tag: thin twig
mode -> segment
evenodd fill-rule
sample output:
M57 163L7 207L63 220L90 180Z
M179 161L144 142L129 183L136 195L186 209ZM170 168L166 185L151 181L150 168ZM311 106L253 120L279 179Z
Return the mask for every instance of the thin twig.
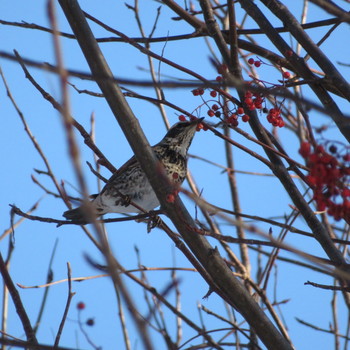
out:
M295 318L297 321L298 322L306 326L315 330L320 331L326 333L334 334L334 332L330 330L319 327L308 322L304 321L299 318ZM337 334L338 337L348 340L350 340L350 337L345 336L341 334Z
M308 281L303 284L305 285L310 285L314 287L327 290L340 291L350 292L350 287L347 288L347 287L338 286L330 285L319 284L314 282Z
M28 219L35 221L39 221L49 223L55 223L59 226L66 225L85 225L87 222L76 221L60 220L48 217L45 217L30 215L22 211L14 205L9 205L12 209L13 213ZM162 213L162 210L157 210L152 212L131 216L121 218L109 219L97 220L97 222L106 223L119 222L135 220L143 219L151 217Z
M58 347L61 335L62 335L63 330L68 313L69 309L72 299L76 292L72 292L71 277L71 267L69 262L67 262L67 266L68 284L68 293L67 300L65 308L60 325L55 339L54 348Z
M42 317L45 307L49 291L49 287L46 287L44 293L39 311L37 319L35 323L34 330L35 334L36 334L41 324L41 321ZM52 267L53 261L56 251L58 243L58 240L56 239L51 255L50 261L48 267L46 284L48 285L52 282L53 278L53 274Z

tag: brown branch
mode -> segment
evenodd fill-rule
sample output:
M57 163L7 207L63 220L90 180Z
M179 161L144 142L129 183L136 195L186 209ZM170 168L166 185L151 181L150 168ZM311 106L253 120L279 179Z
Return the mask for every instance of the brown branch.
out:
M71 267L69 261L67 264L68 285L68 293L67 300L64 312L62 318L55 340L54 346L55 348L58 346L63 329L68 313L69 309L72 299L76 292L72 292L71 275Z
M156 267L152 268L143 265L138 268L126 270L121 272L122 273L132 273L142 271L142 272L151 271L181 271L196 272L197 270L193 268L170 267ZM67 279L64 279L47 283L40 285L27 286L19 283L17 283L17 286L23 289L33 289L50 287L59 284L64 283L69 281L68 277ZM69 279L73 282L82 282L90 280L109 276L109 274L102 274L98 275L83 277L76 277Z
M37 349L38 342L30 322L29 318L22 302L19 294L17 290L7 269L6 265L4 261L1 252L0 255L0 271L4 282L10 294L15 307L17 313L21 321L27 339L30 344L36 349Z
M314 282L308 281L303 284L305 285L310 285L314 287L327 290L340 291L346 292L350 292L350 288L348 287L337 286L329 285L319 284Z
M227 243L244 244L257 245L275 247L277 246L276 243L265 241L253 239L239 238L235 238L231 236L222 234L216 234L216 233L203 230L197 230L198 234L212 237L220 241L229 242Z
M327 11L327 12L336 16L337 16L338 20L350 23L350 13L345 11L333 2L329 0L309 0L313 3L317 5L323 10Z
M25 218L35 221L50 223L55 223L58 227L64 225L85 225L85 222L77 221L73 221L61 220L48 217L44 217L31 215L22 211L14 205L10 205L13 214L16 214ZM104 223L108 223L128 221L135 220L143 219L152 217L155 215L162 213L162 210L158 210L147 213L137 215L121 218L120 218L97 220L97 222Z
M20 225L23 221L25 218L23 217L15 223L12 223L11 227L10 227L3 232L0 236L0 241L1 241L8 235L12 233L12 234L14 233L14 229ZM34 205L25 213L29 215L30 214L37 209L41 200L40 198L38 201L34 203Z
M326 333L334 334L335 333L331 330L325 329L314 325L308 322L302 320L298 318L296 318L297 321L302 324L315 330L320 331ZM346 335L338 334L336 335L347 340L350 340L350 337L344 336Z
M133 40L140 43L147 43L145 42L153 43L169 41L175 41L185 39L207 36L208 34L204 32L194 32L196 33L177 35L178 36L155 37L134 37ZM53 34L53 30L49 28L33 23L29 23L25 21L20 22L6 21L0 19L0 24L9 26L13 26L21 28L37 30ZM308 23L301 24L303 29L309 29L338 24L341 20L337 17L331 18L325 20L321 20ZM237 35L266 34L261 29L257 28L251 29L237 29ZM108 41L121 42L125 41L121 38L114 37L112 38L96 38L96 42L104 42ZM76 39L74 34L66 33L59 30L58 35L70 39ZM289 32L289 29L285 27L275 27L274 29L280 33ZM224 30L222 32L226 34L229 32ZM193 16L189 16L188 18L193 18Z
M45 308L48 295L50 289L46 287L43 295L42 300L36 321L33 329L35 333L36 335L41 324L42 318ZM47 274L46 283L49 284L52 282L53 278L53 273L52 266L57 247L58 243L58 239L56 239L51 255L50 261L49 261Z
M10 346L14 348L20 348L34 350L40 349L41 350L76 350L76 347L74 348L61 347L53 348L52 345L46 345L41 343L35 344L29 342L16 339L0 338L0 344L5 346L6 345Z
M333 277L334 277L334 273L331 271L327 269L325 269L300 261L300 259L293 259L278 255L277 258L278 261L282 261L291 264L303 267L310 270ZM265 256L270 257L273 253L269 252L263 250L259 247L250 246L250 249L259 253Z

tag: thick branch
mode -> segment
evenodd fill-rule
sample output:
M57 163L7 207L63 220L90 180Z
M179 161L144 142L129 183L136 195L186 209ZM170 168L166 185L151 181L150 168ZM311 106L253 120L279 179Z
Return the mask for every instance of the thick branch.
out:
M25 332L28 342L32 344L33 348L37 349L36 345L38 344L36 337L30 322L29 318L23 305L21 299L8 271L5 263L0 252L0 271L4 282L10 293L11 297L16 309L16 311L22 323L23 328Z

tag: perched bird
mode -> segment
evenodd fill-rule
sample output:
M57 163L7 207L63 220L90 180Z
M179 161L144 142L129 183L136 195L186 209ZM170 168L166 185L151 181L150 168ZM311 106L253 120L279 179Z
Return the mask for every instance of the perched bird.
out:
M135 156L134 156L121 167L113 174L99 194L92 196L94 198L91 203L93 213L98 216L108 213L140 213L139 207L146 211L150 211L159 206L159 202L145 174ZM205 118L200 118L193 121L187 122L180 122L172 126L161 141L152 147L156 156L163 164L167 175L172 182L180 185L185 179L187 172L187 153L190 146L198 124ZM69 210L63 213L64 217L69 220L80 221L83 223L90 221L87 217L86 211L82 206L75 209Z

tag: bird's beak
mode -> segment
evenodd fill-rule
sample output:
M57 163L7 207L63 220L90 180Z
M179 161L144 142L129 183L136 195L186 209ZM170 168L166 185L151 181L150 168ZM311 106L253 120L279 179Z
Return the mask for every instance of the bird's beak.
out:
M203 120L206 118L202 117L194 120L193 121L192 123L196 125L203 121Z

